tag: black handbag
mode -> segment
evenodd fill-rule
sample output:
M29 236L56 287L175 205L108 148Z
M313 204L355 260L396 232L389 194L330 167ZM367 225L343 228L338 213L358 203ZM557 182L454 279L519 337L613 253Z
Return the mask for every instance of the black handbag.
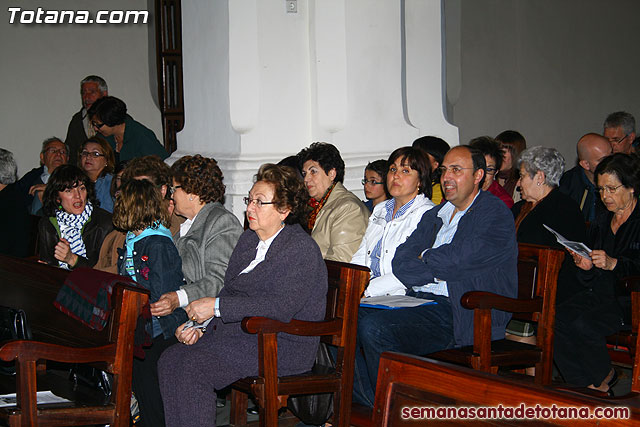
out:
M288 397L288 409L305 424L316 425L322 425L330 418L333 413L333 393L322 393L318 394L297 395ZM332 373L335 369L335 362L327 345L321 342L318 348L314 365L310 373L318 375Z
M15 309L3 306L0 306L0 342L18 339L32 340L31 330L28 324L25 312L20 309ZM15 362L4 362L0 362L0 374L5 375L15 375Z

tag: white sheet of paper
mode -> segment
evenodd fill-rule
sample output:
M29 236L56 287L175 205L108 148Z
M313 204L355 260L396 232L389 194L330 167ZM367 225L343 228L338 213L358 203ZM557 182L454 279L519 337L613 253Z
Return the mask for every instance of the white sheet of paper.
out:
M424 299L401 295L385 295L387 296L366 297L361 299L361 304L366 304L370 305L383 306L398 308L414 307L423 305L434 301L432 300Z
M50 391L38 391L37 394L37 403L42 404L59 403L70 402L70 400L61 397L54 394ZM17 402L17 398L16 393L0 395L0 407L16 406Z
M590 260L591 249L587 247L584 243L580 242L570 241L547 225L543 223L543 226L553 234L561 245L585 258Z

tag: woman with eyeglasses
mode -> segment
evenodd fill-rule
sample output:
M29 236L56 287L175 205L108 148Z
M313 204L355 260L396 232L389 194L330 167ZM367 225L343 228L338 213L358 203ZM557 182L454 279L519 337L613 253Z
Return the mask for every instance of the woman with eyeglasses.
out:
M385 177L388 169L386 160L382 159L368 163L364 172L364 177L361 182L364 187L365 196L367 200L364 203L371 213L374 207L378 204L388 199L388 195L386 185L386 181Z
M99 136L95 136L86 140L82 145L78 154L78 166L84 171L94 184L96 197L99 203L101 208L109 212L113 212L114 201L111 195L111 187L115 165L115 160L112 148L105 139Z
M501 168L496 175L496 179L499 183L512 198L516 202L520 200L520 194L517 190L517 184L519 177L518 172L519 172L517 163L520 155L526 148L526 141L523 135L516 131L512 130L506 130L497 135L495 138L501 145L503 153L503 160Z
M432 189L429 163L423 152L416 148L403 147L395 150L386 162L389 166L385 177L387 187L392 198L377 205L369 219L369 223L363 239L351 262L371 268L371 279L364 296L405 295L406 287L394 276L391 263L397 247L407 239L415 229L423 214L435 205L430 199Z
M242 234L229 262L224 285L218 297L212 300L212 318L204 333L202 328L188 326L185 330L178 329L178 339L184 344L178 344L165 351L159 362L159 376L167 426L216 426L216 392L239 379L258 374L258 341L255 335L244 332L241 327L242 319L251 316L263 316L286 322L293 320L318 321L324 319L327 288L327 271L319 247L299 224L306 221L308 196L295 171L290 167L267 164L261 167L245 201L250 228ZM282 334L278 337L278 374L287 376L308 371L313 365L319 341L318 337L301 337ZM187 314L199 324L206 320L187 306Z
M135 120L127 114L127 105L121 100L112 96L106 96L95 101L87 113L93 127L96 131L106 138L113 149L117 162L127 161L133 158L149 155L157 155L163 160L168 157L168 153L157 138L154 132Z
M312 208L307 224L313 238L320 248L325 259L345 262L349 262L358 248L366 229L370 212L358 198L344 187L342 183L344 178L345 166L339 151L334 145L322 142L316 142L298 153L304 179L304 183L310 197L309 203Z
M587 242L591 251L589 258L572 253L573 261L581 271L580 277L586 286L567 303L557 307L556 322L555 361L560 371L567 381L577 385L587 385L607 393L617 380L617 375L611 365L606 345L605 337L619 331L623 324L630 328L631 307L629 294L620 290L616 283L624 277L640 275L640 209L637 204L640 191L640 162L636 156L616 152L602 160L595 169L596 188L608 212L598 217L590 225Z
M61 165L56 168L48 180L43 196L43 211L45 216L41 219L38 225L38 247L40 260L48 264L70 269L80 266L85 267L92 267L96 264L101 246L106 235L110 233L113 228L111 220L111 214L97 206L93 183L81 169L73 165Z
M170 190L174 204L174 213L186 219L174 237L175 242L182 260L182 267L186 283L177 291L164 294L158 301L151 305L151 313L155 316L165 316L180 307L201 312L212 312L209 302L218 295L224 284L224 277L231 254L243 230L237 218L222 205L225 191L222 172L214 159L196 155L182 157L171 166L173 185Z
M491 193L502 200L510 210L514 204L513 199L495 179L497 173L501 167L503 159L501 145L495 140L487 136L483 136L475 138L470 141L469 145L479 150L484 155L486 163L486 171L485 178L482 189Z

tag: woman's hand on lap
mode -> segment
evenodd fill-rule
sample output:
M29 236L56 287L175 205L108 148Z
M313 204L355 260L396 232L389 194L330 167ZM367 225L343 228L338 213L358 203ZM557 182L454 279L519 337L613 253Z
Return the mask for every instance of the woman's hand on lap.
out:
M215 302L216 298L210 297L205 297L192 302L184 308L189 318L190 319L195 321L201 323L214 316Z
M59 261L67 263L71 267L75 265L77 262L78 255L72 253L71 251L69 242L65 239L61 238L54 248L54 257Z
M173 312L177 308L179 307L179 300L178 296L176 292L169 292L164 294L154 303L150 304L151 312L152 316L159 316L157 317L165 316Z
M184 323L178 327L175 334L176 338L182 343L186 345L193 345L202 337L203 333L200 329L193 328L191 327L184 330L186 323Z

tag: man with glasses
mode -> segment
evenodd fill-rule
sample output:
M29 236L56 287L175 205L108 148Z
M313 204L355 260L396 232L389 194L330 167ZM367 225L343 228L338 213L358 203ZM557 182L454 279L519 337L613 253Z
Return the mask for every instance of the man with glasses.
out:
M636 137L635 128L635 119L633 115L624 111L620 111L609 114L604 123L604 137L608 139L614 153L619 153L632 154L632 144Z
M43 141L40 157L40 167L33 169L22 177L17 184L18 191L23 195L25 205L31 214L37 214L42 206L42 195L47 182L52 172L59 166L68 163L69 157L69 149L58 137L51 137Z
M96 133L92 126L87 113L89 109L96 100L108 95L108 87L106 81L100 77L95 75L91 75L84 78L81 82L81 97L82 105L81 110L74 114L69 124L65 141L70 150L69 159L70 164L77 164L77 155L82 144Z
M471 140L469 145L480 151L484 156L486 163L486 174L482 190L487 191L502 200L509 209L514 205L513 199L507 192L498 182L495 178L502 165L503 159L503 151L499 142L492 138L487 136L482 136Z
M437 303L396 310L360 309L358 324L358 341L361 347L356 353L356 370L354 378L354 401L372 407L380 355L383 351L395 351L423 355L454 347L473 344L473 311L465 309L460 305L460 297L467 291L487 291L514 298L517 292L517 247L513 216L504 203L489 193L481 190L485 176L486 162L482 153L468 145L451 148L440 165L441 183L447 202L434 207L424 214L416 229L396 251L392 264L394 275L407 287L407 295ZM510 318L510 314L494 310L492 314L492 340L504 338L506 325Z
M589 133L580 138L577 144L577 149L578 165L564 173L559 184L559 190L569 196L577 202L583 214L585 221L591 222L602 213L607 211L596 191L594 173L595 169L600 161L612 153L612 147L607 138L595 133Z

